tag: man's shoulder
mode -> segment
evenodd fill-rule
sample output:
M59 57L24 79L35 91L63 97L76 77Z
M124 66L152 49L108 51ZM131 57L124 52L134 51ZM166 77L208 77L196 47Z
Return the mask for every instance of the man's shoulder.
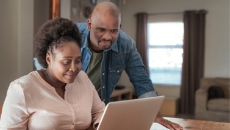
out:
M130 44L128 45L132 44L135 44L135 41L127 34L121 30L120 31L118 37L118 42L122 42L124 44Z
M86 23L76 23L76 24L79 29L80 33L83 33L87 28L88 30L87 25Z
M121 30L120 30L117 40L117 46L119 50L124 51L129 51L134 47L136 43L135 42L131 37Z

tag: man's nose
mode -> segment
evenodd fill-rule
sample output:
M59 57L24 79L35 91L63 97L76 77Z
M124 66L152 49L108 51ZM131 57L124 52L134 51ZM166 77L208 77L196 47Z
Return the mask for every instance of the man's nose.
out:
M108 32L105 32L104 36L103 36L105 40L111 40L112 39L112 35L110 31L106 31Z

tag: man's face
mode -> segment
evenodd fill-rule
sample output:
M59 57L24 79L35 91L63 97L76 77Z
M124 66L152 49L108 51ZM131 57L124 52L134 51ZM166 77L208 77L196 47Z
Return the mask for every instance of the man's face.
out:
M94 17L93 18L88 20L88 28L90 32L90 38L91 46L90 46L92 50L96 51L100 51L109 49L114 42L116 41L120 28L120 22L119 18L115 18L115 17L108 15L100 16L98 15Z

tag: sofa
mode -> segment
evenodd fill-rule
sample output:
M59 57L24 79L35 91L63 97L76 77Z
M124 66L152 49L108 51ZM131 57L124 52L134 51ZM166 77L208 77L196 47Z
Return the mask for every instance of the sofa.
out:
M230 101L229 97L230 83L230 78L202 78L200 82L200 85L198 90L196 91L195 96L195 118L201 120L205 120L221 122L228 122L230 121L230 117L229 113L230 109L229 103ZM210 97L211 93L213 90L210 89L211 87L214 88L216 94L213 97Z

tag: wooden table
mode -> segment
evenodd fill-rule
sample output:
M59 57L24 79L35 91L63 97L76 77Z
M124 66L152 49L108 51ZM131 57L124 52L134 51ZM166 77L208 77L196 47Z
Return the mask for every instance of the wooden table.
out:
M230 130L230 123L220 122L209 121L201 120L184 119L178 118L171 118L167 117L164 119L166 119L173 122L180 124L183 128L183 130Z

